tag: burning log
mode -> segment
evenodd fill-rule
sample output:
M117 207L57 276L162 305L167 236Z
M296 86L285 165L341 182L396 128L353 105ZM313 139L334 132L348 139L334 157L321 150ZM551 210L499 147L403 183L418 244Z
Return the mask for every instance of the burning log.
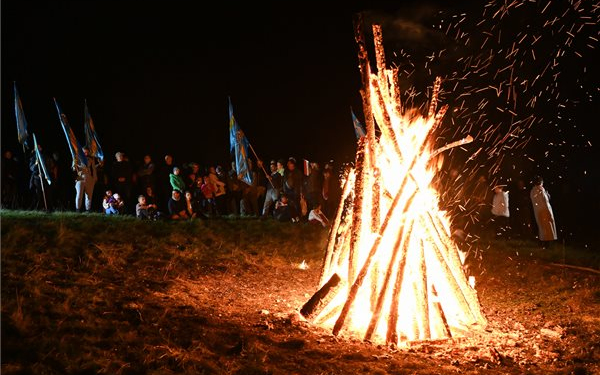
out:
M336 295L337 291L343 286L343 282L337 274L333 274L327 283L324 284L305 304L299 312L307 319L310 319L322 312L323 308L330 302L332 297Z
M325 270L329 269L337 254L339 256L340 246L339 245L341 236L347 233L344 229L342 224L346 217L350 214L352 206L348 201L348 199L351 194L354 183L354 172L350 171L346 176L346 177L339 205L337 210L336 217L330 230L327 250L321 272L319 284L323 284L324 272Z
M372 75L361 28L355 24L356 40L359 46L359 61L363 87L361 91L368 135L359 142L355 166L346 179L342 199L330 235L319 284L320 288L303 307L302 314L316 324L331 328L335 336L342 332L361 335L364 340L384 342L395 345L401 342L448 339L465 333L474 326L486 324L475 290L469 285L458 255L458 249L451 237L449 220L439 208L439 197L431 186L434 170L430 165L434 156L452 147L468 143L473 139L468 137L443 147L432 153L431 134L441 123L448 106L443 106L438 110L437 98L441 85L439 77L435 82L426 116L420 116L415 110L402 108L396 70L386 69L380 26L373 26L378 72ZM375 138L375 120L381 135Z

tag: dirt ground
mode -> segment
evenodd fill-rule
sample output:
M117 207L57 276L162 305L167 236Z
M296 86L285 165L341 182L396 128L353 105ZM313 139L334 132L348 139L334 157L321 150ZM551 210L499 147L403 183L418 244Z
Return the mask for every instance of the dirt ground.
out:
M497 249L492 244L484 251L482 260L471 268L477 279L477 289L489 326L486 331L469 338L414 344L394 348L368 343L349 337L338 337L303 320L298 311L316 290L326 233L286 226L288 242L255 241L253 246L240 246L242 228L229 229L220 236L216 227L206 229L195 239L185 238L196 229L186 229L186 233L161 234L160 240L142 242L116 238L78 237L76 224L61 224L54 230L2 220L2 374L404 374L600 374L600 277L597 273L561 267L544 262L532 251L523 252L524 243L514 242ZM45 232L43 240L31 240L32 233ZM298 266L303 260L309 265L306 270ZM56 252L57 247L67 248L66 253Z

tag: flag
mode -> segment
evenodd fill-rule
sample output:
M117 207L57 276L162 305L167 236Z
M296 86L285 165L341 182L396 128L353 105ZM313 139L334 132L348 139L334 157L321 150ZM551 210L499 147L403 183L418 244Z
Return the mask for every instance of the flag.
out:
M84 111L85 113L85 122L84 127L86 142L86 146L88 147L90 155L96 157L102 162L104 158L103 152L98 140L93 121L89 113L87 105L87 101L85 101Z
M80 165L87 165L87 159L83 152L82 148L76 138L74 133L69 125L66 115L62 111L55 97L54 100L61 124L72 156L73 162L73 167L76 167Z
M27 130L27 121L26 121L19 94L17 89L16 82L14 82L14 90L15 112L16 120L18 136L18 141L23 147L28 148L28 143L27 141L29 136Z
M32 134L33 137L35 153L38 164L41 168L42 173L44 177L50 186L51 183L51 179L46 167L46 165L42 155L39 150L38 144L36 138L35 133Z
M250 185L252 184L253 180L252 174L249 168L248 157L248 153L250 145L247 139L234 117L232 104L230 98L228 98L229 104L229 121L230 143L230 152L234 157L236 165L236 171L239 179Z
M353 124L355 132L357 139L359 139L366 136L366 133L364 127L357 118L351 107L351 112Z

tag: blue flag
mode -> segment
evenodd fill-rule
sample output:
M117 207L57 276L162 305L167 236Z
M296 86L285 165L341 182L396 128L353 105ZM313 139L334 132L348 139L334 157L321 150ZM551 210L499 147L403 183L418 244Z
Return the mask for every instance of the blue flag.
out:
M51 179L49 174L47 170L45 162L41 153L40 153L35 133L32 134L33 137L35 153L38 164L41 168L44 177L50 186L51 182Z
M66 115L62 111L55 97L54 100L61 124L72 156L73 162L73 167L77 168L78 166L83 165L87 165L87 158L83 152L82 148L76 138L74 133L69 125Z
M89 113L87 105L87 101L85 101L84 111L85 113L85 122L84 126L86 142L86 146L88 147L90 155L96 157L101 161L105 160L104 159L104 155L101 147L98 140L93 121Z
M27 141L29 136L27 130L27 124L21 102L20 97L17 90L16 82L14 82L14 100L16 121L18 136L18 141L23 147L28 148L28 143Z
M230 143L230 151L232 155L234 155L236 166L236 171L239 179L250 185L252 184L253 180L252 174L249 168L248 157L248 153L250 145L246 137L234 118L232 104L230 98L228 98L229 104L229 121Z
M353 124L355 132L357 139L359 139L366 136L366 133L364 127L357 118L351 107L351 112Z

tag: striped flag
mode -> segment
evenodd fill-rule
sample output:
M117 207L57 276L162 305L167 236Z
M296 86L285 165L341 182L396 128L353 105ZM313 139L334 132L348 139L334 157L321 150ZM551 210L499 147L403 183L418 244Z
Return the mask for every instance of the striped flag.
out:
M249 168L248 157L248 153L250 145L246 137L234 117L231 100L228 96L229 106L229 121L230 143L230 152L234 155L236 166L236 172L240 180L245 182L251 186L253 182L252 174Z
M19 94L17 89L16 82L14 82L14 100L16 121L18 136L18 140L21 145L25 148L29 147L27 142L29 135L27 131L27 121L26 121Z
M101 147L99 143L97 135L95 129L94 123L88 110L87 104L87 100L85 100L85 106L84 110L85 114L85 121L84 128L85 132L86 144L89 150L89 154L94 157L97 157L100 161L104 161L104 155Z
M66 115L62 111L55 97L54 100L61 124L72 156L73 162L73 167L77 167L81 165L87 165L87 159L83 152L82 148L76 138L74 133L69 125Z
M359 139L366 136L366 133L364 127L357 118L351 107L351 112L353 124L355 132L357 139Z
M50 186L51 183L51 179L49 174L47 170L45 162L41 153L40 153L35 133L32 133L33 140L34 142L34 146L36 157L38 164L41 168L42 173L44 177Z

